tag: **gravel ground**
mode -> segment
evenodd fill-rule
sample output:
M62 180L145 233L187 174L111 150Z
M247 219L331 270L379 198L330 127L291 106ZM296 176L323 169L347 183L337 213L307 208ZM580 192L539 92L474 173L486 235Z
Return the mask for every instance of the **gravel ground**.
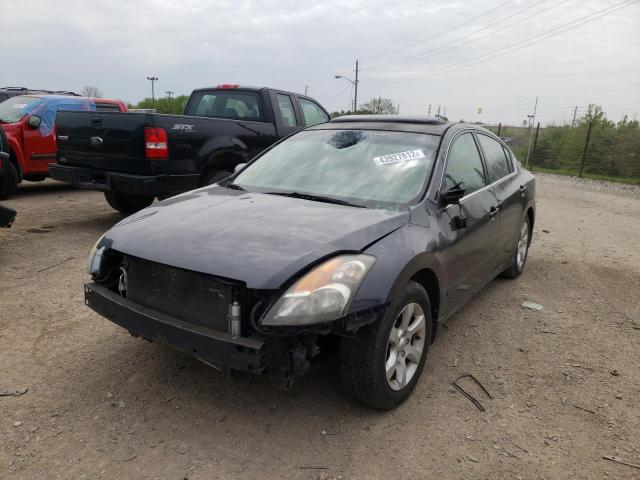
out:
M610 455L640 466L640 246L640 189L538 174L538 216L526 272L516 281L497 279L449 321L430 350L424 374L413 396L397 410L385 414L368 410L346 399L339 390L335 360L326 360L299 382L296 395L282 395L264 379L230 379L212 368L169 349L136 339L83 306L84 263L89 250L100 234L122 218L106 205L100 193L74 190L51 181L23 186L8 204L20 211L14 228L0 232L0 391L29 389L20 396L0 396L0 478L41 479L135 479L139 478L178 479L413 479L432 477L443 479L493 479L640 478L640 469L602 458ZM483 413L451 387L450 379L470 371L486 386L493 400L474 390L487 410ZM521 308L524 301L538 302L545 307L540 313Z

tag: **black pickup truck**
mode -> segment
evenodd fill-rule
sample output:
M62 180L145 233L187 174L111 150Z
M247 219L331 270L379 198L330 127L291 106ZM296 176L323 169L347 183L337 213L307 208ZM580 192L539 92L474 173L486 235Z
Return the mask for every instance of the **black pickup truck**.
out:
M329 121L329 115L319 103L309 97L269 88L243 87L236 85L219 85L214 88L194 89L185 107L184 115L169 115L150 113L87 112L59 112L56 117L57 161L49 166L50 177L82 188L103 191L107 201L113 208L124 213L132 213L151 204L155 197L164 198L192 189L218 182L232 173L236 165L244 163L280 139L302 128Z

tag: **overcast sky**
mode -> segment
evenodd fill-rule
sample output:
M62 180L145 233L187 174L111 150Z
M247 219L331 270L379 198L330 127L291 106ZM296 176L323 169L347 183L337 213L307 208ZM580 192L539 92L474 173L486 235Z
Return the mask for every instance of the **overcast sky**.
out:
M453 120L520 123L533 109L534 97L539 96L539 118L544 122L570 120L574 106L579 106L578 116L590 102L602 105L609 117L617 120L625 113L640 116L640 4L639 0L462 0L458 1L400 0L339 1L265 0L261 1L151 0L90 2L86 1L0 0L1 51L0 84L80 91L84 85L96 85L109 97L135 102L150 94L149 75L159 76L155 92L171 91L187 94L194 88L226 83L272 86L302 93L306 89L330 110L348 109L353 94L349 81L333 78L337 73L353 78L355 58L360 58L359 105L377 95L393 99L403 114L426 114L430 103L434 114L439 104ZM573 29L524 48L531 43L575 25Z

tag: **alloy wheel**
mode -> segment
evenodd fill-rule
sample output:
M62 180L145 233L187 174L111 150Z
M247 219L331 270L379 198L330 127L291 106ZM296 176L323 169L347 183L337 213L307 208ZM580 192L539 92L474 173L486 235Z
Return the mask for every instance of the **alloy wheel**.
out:
M385 369L387 381L391 389L397 391L401 390L409 384L416 372L424 351L427 325L423 309L418 303L410 303L401 310L391 330L388 343Z
M519 239L517 249L516 258L516 262L518 270L522 270L523 269L527 254L529 239L529 228L528 223L526 220L522 225Z

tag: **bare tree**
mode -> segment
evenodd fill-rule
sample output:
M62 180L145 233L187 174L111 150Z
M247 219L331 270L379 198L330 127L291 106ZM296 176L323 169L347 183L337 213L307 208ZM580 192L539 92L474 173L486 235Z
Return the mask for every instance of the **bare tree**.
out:
M397 110L392 100L387 98L378 97L372 99L367 103L360 106L359 110L369 112L373 114L396 114Z
M82 95L88 97L97 98L101 98L103 95L102 91L97 87L93 86L85 86L82 90Z

